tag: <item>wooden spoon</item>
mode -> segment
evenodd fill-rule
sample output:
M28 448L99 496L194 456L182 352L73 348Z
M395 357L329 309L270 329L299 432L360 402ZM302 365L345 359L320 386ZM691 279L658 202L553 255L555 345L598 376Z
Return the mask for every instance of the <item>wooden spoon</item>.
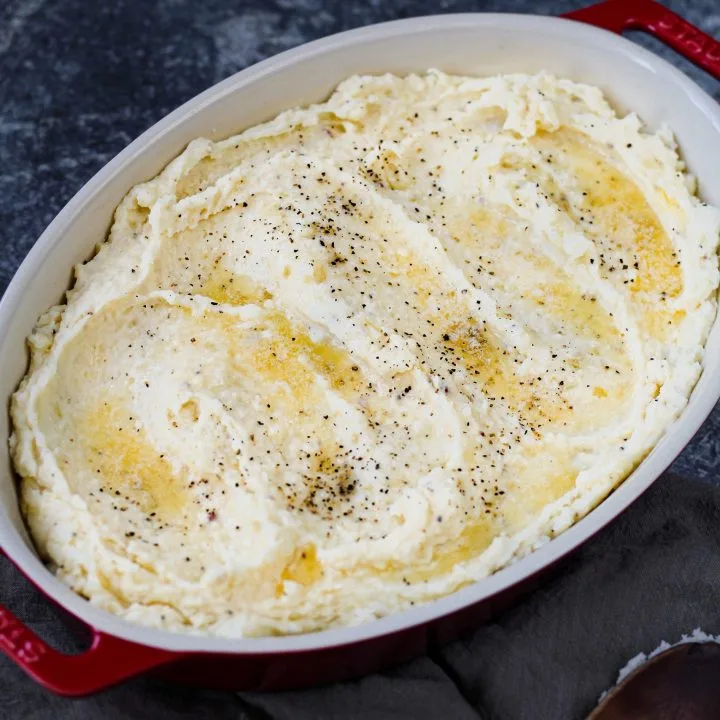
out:
M713 642L686 643L671 648L659 654L635 670L606 696L589 716L587 720L720 720L720 644Z

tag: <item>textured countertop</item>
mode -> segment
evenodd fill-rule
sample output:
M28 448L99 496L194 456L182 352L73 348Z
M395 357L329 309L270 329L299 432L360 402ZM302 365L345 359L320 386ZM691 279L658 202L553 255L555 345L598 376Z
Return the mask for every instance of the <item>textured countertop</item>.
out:
M4 288L39 234L77 190L129 142L176 107L218 81L262 59L312 39L376 22L436 13L490 11L558 14L589 4L570 0L369 0L236 0L181 0L89 2L82 0L0 0L0 225L4 250L0 256L0 292ZM676 463L681 471L706 478L715 474L720 453L720 413L716 412ZM666 4L709 33L720 34L720 7L717 0L674 0ZM630 36L676 64L720 100L720 84L658 42L637 32Z
M93 2L82 0L0 0L0 230L4 249L0 256L0 292L4 290L19 264L46 225L83 184L130 141L177 106L223 78L266 57L315 38L375 22L436 13L494 11L558 14L588 4L574 1L392 0L246 0L181 0ZM97 701L75 703L51 699L0 656L0 718L43 718L145 717L140 708L146 704L151 717L182 717L187 709L191 717L296 717L287 707L284 712L229 695L190 693L142 681ZM720 464L720 408L716 410L673 466L676 474L705 483L718 483ZM7 603L6 588L12 588L14 606L41 627L53 621L30 591L23 590L15 573L4 561L0 566L0 600ZM666 4L712 35L720 35L720 6L716 0L675 0ZM679 66L719 100L720 85L652 39L633 33L631 37ZM364 717L420 717L420 713L371 702ZM296 698L304 717L336 717L339 705L329 706L316 694L315 711ZM408 677L383 675L383 687L402 689ZM587 708L593 697L583 697L566 707ZM10 705L9 687L23 700ZM58 629L56 641L62 644L64 635ZM539 709L533 717L551 717ZM482 717L516 717L481 713ZM374 693L372 681L366 691Z

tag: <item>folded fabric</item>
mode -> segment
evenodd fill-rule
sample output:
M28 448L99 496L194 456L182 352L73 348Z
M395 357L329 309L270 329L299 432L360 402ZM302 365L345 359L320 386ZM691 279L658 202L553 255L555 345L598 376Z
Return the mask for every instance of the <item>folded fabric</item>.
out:
M53 697L21 674L7 659L0 660L0 717L69 719L82 717L123 718L256 718L278 720L395 720L406 719L560 720L586 717L603 691L614 685L620 669L639 652L649 652L664 640L672 642L699 626L712 635L720 632L717 598L720 594L720 486L667 473L628 511L574 554L548 583L495 620L451 645L390 671L328 687L277 694L222 693L169 686L150 679L140 679L92 698L73 701ZM77 644L45 600L4 560L0 565L1 597L47 639L65 651L77 648Z

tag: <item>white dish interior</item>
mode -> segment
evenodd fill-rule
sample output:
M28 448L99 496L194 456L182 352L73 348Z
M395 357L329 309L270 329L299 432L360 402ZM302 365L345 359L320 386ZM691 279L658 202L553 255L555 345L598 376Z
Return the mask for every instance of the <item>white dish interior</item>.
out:
M41 312L59 301L71 282L72 265L89 257L109 228L115 206L133 185L153 177L195 137L204 136L217 140L268 119L284 109L323 100L340 81L353 74L390 72L401 74L437 68L449 73L472 75L544 71L601 87L619 112L635 111L653 130L665 122L674 132L689 170L698 177L701 199L720 207L720 165L711 149L720 146L720 107L684 75L664 61L636 45L607 32L566 20L517 15L465 14L397 21L336 35L279 55L237 74L191 100L142 135L87 183L48 227L21 266L0 303L0 361L3 398L9 398L26 369L25 339ZM98 630L148 645L170 649L224 652L285 652L349 643L422 623L474 603L518 582L572 550L622 511L657 478L694 434L720 396L720 324L716 319L708 341L704 371L684 412L641 465L608 499L581 521L534 553L480 582L443 599L361 626L305 635L237 640L176 634L135 626L92 606L54 577L36 556L17 506L15 484L6 441L0 442L0 460L4 469L0 483L0 546L38 587ZM7 412L0 417L0 437L7 438L9 431Z

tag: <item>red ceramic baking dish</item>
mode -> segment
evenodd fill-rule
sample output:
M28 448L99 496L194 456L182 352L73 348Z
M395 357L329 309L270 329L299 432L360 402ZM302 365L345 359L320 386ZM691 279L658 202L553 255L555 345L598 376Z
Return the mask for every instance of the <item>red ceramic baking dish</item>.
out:
M620 112L635 110L652 129L665 122L674 130L688 168L697 176L702 199L720 206L720 164L711 149L720 147L720 107L681 72L653 54L614 33L637 28L653 34L716 77L720 77L720 44L652 0L611 0L561 18L497 14L464 14L403 20L350 31L299 47L238 73L182 106L141 136L89 181L41 235L0 302L0 390L9 399L26 369L25 339L41 312L58 301L69 284L72 265L88 257L107 232L115 206L132 186L156 175L193 137L223 138L269 118L285 108L323 100L340 80L357 73L405 73L433 68L469 75L544 71L601 87ZM89 628L93 640L85 653L69 656L55 650L0 606L0 647L34 679L56 693L79 695L94 692L148 670L176 681L233 689L271 690L325 683L365 673L407 659L472 627L527 590L557 561L592 536L634 501L664 470L694 434L720 396L720 324L716 321L709 337L703 373L684 412L641 465L609 498L573 527L529 555L492 576L443 599L360 626L294 636L238 639L177 634L136 626L91 605L53 576L36 555L20 515L6 441L0 444L5 471L0 479L0 548L45 596ZM0 417L0 436L8 438L8 417Z

